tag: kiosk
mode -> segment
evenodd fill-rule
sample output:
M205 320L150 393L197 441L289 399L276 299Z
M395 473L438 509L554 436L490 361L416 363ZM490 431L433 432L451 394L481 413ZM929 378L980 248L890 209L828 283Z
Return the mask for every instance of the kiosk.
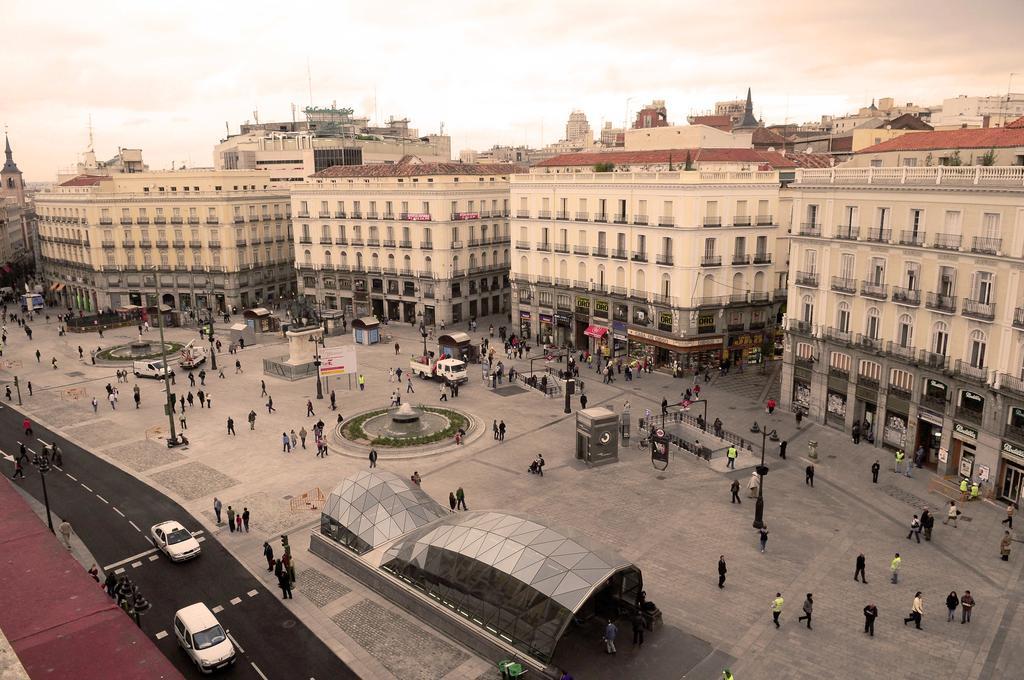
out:
M477 363L479 360L479 347L475 345L467 333L459 331L452 332L440 335L438 339L439 351L449 357L463 360L468 363Z
M578 411L576 415L576 458L583 461L592 466L618 462L618 436L619 416L608 408L602 407L594 407Z
M376 317L370 316L352 320L351 324L353 332L353 337L356 344L370 345L380 343L380 323Z

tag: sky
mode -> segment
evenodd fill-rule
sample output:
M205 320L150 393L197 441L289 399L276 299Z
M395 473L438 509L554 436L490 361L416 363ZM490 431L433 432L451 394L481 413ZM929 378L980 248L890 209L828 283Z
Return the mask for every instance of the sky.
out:
M560 139L570 111L581 108L596 131L607 120L618 126L651 99L665 99L670 121L685 124L686 115L710 110L716 100L740 98L752 87L756 114L769 124L818 120L822 114L850 113L877 96L932 106L946 97L1024 92L1024 55L1018 30L1024 25L1024 0L897 0L791 0L787 3L636 0L632 2L593 0L392 1L384 4L339 0L301 3L212 1L144 2L0 0L0 58L5 64L0 80L0 124L7 127L17 162L29 181L52 181L59 170L73 166L87 146L90 116L98 158L110 158L119 147L141 148L150 167L212 166L212 146L247 120L286 120L307 104L348 106L378 122L406 116L422 135L443 128L452 136L452 151L502 144L542 145Z

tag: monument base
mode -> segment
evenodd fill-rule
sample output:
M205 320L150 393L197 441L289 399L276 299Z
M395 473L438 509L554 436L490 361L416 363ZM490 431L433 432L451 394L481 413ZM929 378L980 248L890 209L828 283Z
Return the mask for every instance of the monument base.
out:
M282 356L280 357L263 359L263 371L265 375L281 378L291 381L297 380L308 377L316 376L317 371L315 363L312 362L304 364L290 364L287 357Z
M293 381L318 374L315 362L316 344L323 337L323 330L318 327L306 329L290 330L285 333L289 343L289 356L273 358L263 360L265 374Z

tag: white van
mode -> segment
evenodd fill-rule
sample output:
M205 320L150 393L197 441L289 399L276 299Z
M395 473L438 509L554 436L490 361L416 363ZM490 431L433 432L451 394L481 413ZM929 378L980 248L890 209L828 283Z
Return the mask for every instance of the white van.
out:
M204 603L200 602L188 606L176 612L173 623L175 634L179 644L195 664L201 673L208 673L232 665L236 658L235 648L213 613Z
M134 375L138 378L143 377L147 377L159 379L163 379L164 375L164 363L160 360L151 360L147 361L134 361L133 364ZM173 370L168 370L169 375L173 375Z

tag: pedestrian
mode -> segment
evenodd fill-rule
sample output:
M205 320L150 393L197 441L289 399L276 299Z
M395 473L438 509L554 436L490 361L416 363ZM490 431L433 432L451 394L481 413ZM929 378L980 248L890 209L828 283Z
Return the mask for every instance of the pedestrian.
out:
M336 411L336 394L334 390L331 390L330 395L330 407L332 411Z
M273 405L273 401L272 396L268 396L268 401L267 399L266 405L268 412L268 414L272 413L277 410L276 409Z
M283 559L279 558L275 560L274 565L273 572L276 577L280 577L282 573L285 573L285 568L282 560Z
M30 396L33 396L33 388L32 383L31 381L27 381L27 388Z
M293 428L290 432L290 437L291 447L293 450L297 448L298 442L298 438L296 433Z
M1000 553L1002 561L1008 561L1010 553L1012 539L1009 531L1006 531L1000 542Z
M200 383L201 386L205 386L205 379L207 374L206 373L205 369L201 369L199 373Z
M735 676L728 667L722 670L722 680L735 680Z
M899 553L897 552L894 557L890 564L891 576L891 583L896 584L898 583L898 576L902 561Z
M720 558L718 562L718 571L719 577L718 582L718 586L720 589L724 588L724 584L726 579L727 567L724 555L720 555Z
M755 498L757 497L760 484L760 478L756 470L753 470L747 486L748 490L748 498Z
M877 484L880 470L880 463L878 459L871 465L872 481L873 483Z
M233 418L228 417L227 422L227 433L235 437L234 423Z
M315 416L313 405L311 400L307 400L307 406L306 404L307 411L306 415L308 416L306 417L311 417Z
M378 453L373 447L369 453L369 467L373 468L377 467Z
M282 436L282 441L283 447L282 452L289 453L291 449L290 439L287 433L283 431Z
M738 479L734 479L731 484L730 488L731 494L731 503L736 504L742 504L739 496L740 484Z
M780 444L779 455L782 460L786 460L786 454L788 443L785 439ZM702 431L705 428L701 427Z
M71 547L70 540L72 532L72 528L71 525L66 518L60 523L58 528L66 548L70 551Z
M460 485L456 491L457 509L468 510L465 501L465 494L463 489Z
M901 470L901 467L903 463L905 456L904 452L900 449L897 449L894 454L894 472L898 474Z
M736 460L738 455L738 450L734 444L730 444L727 450L727 469L735 469Z
M112 571L108 571L104 583L105 589L109 597L113 598L115 595L115 591L117 584L117 578Z
M138 410L140 408L141 396L138 390L138 386L136 386L133 396L134 401Z
M357 381L360 391L364 391L365 387L365 379L364 375L360 373L359 375L358 373Z
M812 618L813 602L812 593L807 593L805 601L801 607L805 615L798 617L798 622L801 621L806 620L808 630L812 629L811 622Z
M644 623L643 614L637 609L633 614L631 621L633 634L633 645L642 649L644 638Z
M35 353L36 358L38 363L42 362L41 361L41 353L39 349L37 349Z
M772 415L776 407L776 402L774 398L769 398L766 403L766 408L768 415Z
M775 597L771 603L771 607L773 622L777 629L780 628L780 618L784 602L784 598L782 597L780 592L777 592Z
M222 522L221 515L222 507L222 503L218 497L215 497L213 505L216 519L216 525L220 526Z
M878 616L878 612L877 607L872 603L870 603L864 607L863 611L865 618L864 632L868 634L872 637L874 636L874 624L875 620Z
M212 394L208 392L206 394L206 408L208 409L212 409Z
M920 631L923 615L923 600L921 591L916 591L913 601L912 610L909 616L904 619L904 625L912 621L915 623L915 627Z
M584 394L583 393L580 397L580 405L581 409L586 409L588 400L586 395Z
M663 416L667 415L668 403L667 398L663 398L663 399L661 403L661 412L662 416Z
M249 527L250 513L247 507L243 507L243 512L241 516L242 523L244 527L244 530L247 534L249 531Z
M957 607L960 605L960 600L955 591L951 591L946 599L947 613L947 622L954 621Z
M267 396L266 385L265 380L261 380L261 397L263 397Z
M24 469L20 459L15 461L15 467L14 472L12 476L12 480L20 478L25 479Z
M398 342L394 343L395 355L398 355L400 350L400 346Z
M189 391L187 395L186 400L188 401L189 407L194 407L194 405L195 397L191 391Z
M283 599L293 599L292 592L292 586L290 576L287 571L283 570L278 576L278 582L279 586L282 590L283 595Z
M912 520L910 524L910 530L908 534L907 539L916 538L918 543L920 543L921 523L919 519L917 514L914 514Z
M815 469L813 464L809 464L805 470L805 484L811 486L813 489L814 483L814 479Z
M274 555L272 546L266 540L263 545L263 554L268 563L268 567L267 571L272 573L274 566Z
M179 418L179 424L181 429L183 430L187 430L187 422L186 417L183 413Z
M921 519L921 525L925 540L930 542L933 526L934 528L934 517L927 508L922 512Z
M603 640L604 640L606 647L606 654L616 654L615 641L618 630L611 619L609 619L605 628Z
M454 492L449 492L449 498L450 512L453 513L456 511L457 504L457 500Z
M1001 524L1007 524L1012 531L1012 526L1014 511L1014 505L1011 501L1011 503L1007 505L1006 512L1006 519L1002 520Z
M498 428L499 434L499 442L503 442L505 437L506 430L506 426L503 420L500 420Z
M235 512L232 507L229 505L226 512L227 516L227 522L230 532L234 533Z
M802 410L798 408L796 412L795 417L796 425L797 429L800 429L802 420L803 418L803 414Z
M852 442L855 444L859 444L861 434L860 427L859 423L855 422L852 427L851 432Z
M764 525L758 529L759 537L760 552L765 553L768 540L769 532L766 525Z
M442 383L440 387L440 397L439 401L448 401L445 384Z
M412 383L411 376L407 376L407 386L406 393L414 393L413 385Z
M961 618L961 623L964 624L970 622L972 610L975 604L974 598L969 590L965 590L963 595L960 600L962 617Z
M958 525L958 518L961 513L955 501L956 500L950 500L946 518L943 522L943 524L948 524L951 520L955 529Z
M236 532L241 533L242 531L242 525L243 521L241 512L236 515Z
M96 398L97 397L93 397L91 401L92 406L95 414L98 410L98 402Z
M242 372L241 363L240 365L240 360L236 360L235 365L235 373L237 374Z
M497 419L492 421L492 428L493 438L496 442L498 439L498 433L499 435Z
M865 571L866 563L866 559L862 552L856 559L854 580L856 581L860 580L865 584L867 584Z
M301 442L301 447L306 450L306 440L308 433L303 426L299 431L299 438Z

